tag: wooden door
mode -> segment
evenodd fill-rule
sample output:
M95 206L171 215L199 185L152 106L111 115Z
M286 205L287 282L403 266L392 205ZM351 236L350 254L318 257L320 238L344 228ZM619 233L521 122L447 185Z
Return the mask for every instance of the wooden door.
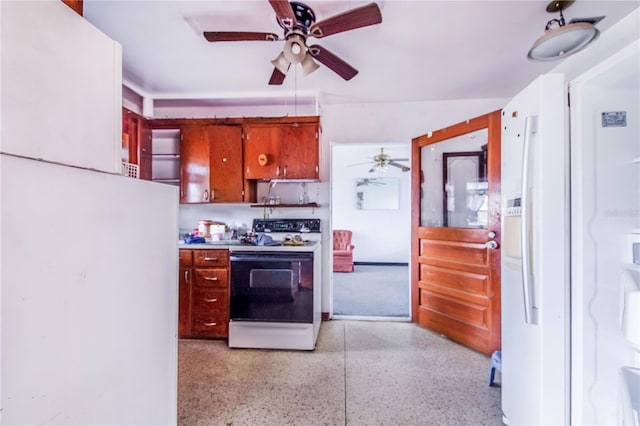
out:
M206 126L186 126L181 129L180 158L180 203L201 203L210 201L210 191L209 187L210 179L209 171L210 155L209 143Z
M249 124L244 126L244 153L245 179L272 179L281 178L280 151L281 125L277 124L273 124L263 125L264 124L253 125Z
M297 124L283 124L281 136L281 158L280 162L282 165L284 178L295 179L317 179L319 171L319 133L318 124Z
M496 111L413 139L412 148L412 321L487 355L500 348L500 111ZM464 185L444 181L443 160L447 154L482 149L484 144L486 153L486 182L468 182ZM466 222L444 226L447 210L453 211L457 208L467 208ZM465 207L442 203L443 196L462 191L466 196ZM480 203L480 207L469 208Z
M210 162L210 199L214 202L243 202L243 177L242 154L242 126L212 125L207 127L207 134L210 146L210 151L211 155Z

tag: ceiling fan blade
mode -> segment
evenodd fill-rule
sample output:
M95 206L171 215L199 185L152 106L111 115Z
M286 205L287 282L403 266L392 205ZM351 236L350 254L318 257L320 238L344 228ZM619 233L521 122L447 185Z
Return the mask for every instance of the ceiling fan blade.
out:
M210 42L241 41L276 41L279 39L278 35L272 33L256 32L235 32L213 31L208 31L203 33L206 40Z
M387 161L395 162L396 161L409 161L409 159L407 158L391 158Z
M268 0L275 13L278 19L287 29L291 29L297 21L293 10L290 4L287 0Z
M274 66L274 69L269 81L268 85L279 85L283 84L283 82L286 76L287 75L283 73L276 68Z
M372 162L373 161L368 161L366 162L356 163L347 165L347 167L360 166L358 165L371 164Z
M309 52L312 56L342 77L344 80L349 80L355 76L358 72L357 70L341 59L326 49L318 45L309 46Z
M354 29L381 23L382 17L379 7L376 3L371 3L367 5L347 11L313 24L309 29L309 34L314 37L319 38Z
M406 172L410 170L410 168L404 165L397 163L393 161L390 161L388 164L392 166L400 168L403 172Z

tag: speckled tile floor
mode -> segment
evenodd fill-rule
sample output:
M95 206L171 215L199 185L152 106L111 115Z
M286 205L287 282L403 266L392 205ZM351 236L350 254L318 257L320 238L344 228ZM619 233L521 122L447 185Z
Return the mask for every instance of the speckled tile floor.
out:
M500 388L487 386L490 358L459 345L412 323L350 321L334 320L322 323L316 350L312 352L232 349L223 341L181 340L179 344L178 424L182 426L203 425L386 425L501 425Z

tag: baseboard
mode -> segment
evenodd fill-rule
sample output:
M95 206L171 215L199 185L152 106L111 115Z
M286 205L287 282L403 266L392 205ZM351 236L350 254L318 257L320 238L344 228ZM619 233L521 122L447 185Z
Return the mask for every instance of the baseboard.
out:
M396 262L354 262L354 265L362 265L381 266L408 266L408 263Z

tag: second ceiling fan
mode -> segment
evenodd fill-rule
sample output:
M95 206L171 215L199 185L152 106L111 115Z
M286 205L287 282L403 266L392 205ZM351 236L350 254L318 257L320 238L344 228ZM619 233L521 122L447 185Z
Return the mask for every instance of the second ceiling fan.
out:
M318 44L307 45L307 37L321 38L338 33L381 23L382 19L380 9L376 3L371 3L364 6L358 7L317 22L314 11L306 4L294 1L290 2L283 0L268 0L276 15L277 22L284 31L284 37L280 38L276 33L227 31L204 31L203 36L210 42L237 41L273 41L284 40L285 44L281 53L272 62L274 69L269 81L269 85L279 85L283 83L290 65L300 63L305 76L320 67L314 59L328 67L344 79L349 80L359 72L346 62Z

